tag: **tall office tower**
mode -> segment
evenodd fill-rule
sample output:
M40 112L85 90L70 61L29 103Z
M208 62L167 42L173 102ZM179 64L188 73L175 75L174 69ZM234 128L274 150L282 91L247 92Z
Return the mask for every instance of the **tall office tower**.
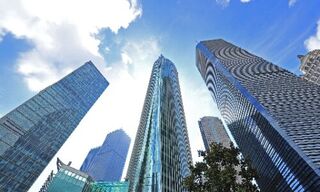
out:
M62 145L77 126L87 112L106 88L109 84L106 80L95 67L92 62L88 62L59 81L43 90L39 93L0 119L0 191L27 191Z
M301 61L300 70L304 73L303 78L304 79L320 85L320 50L318 49L319 50L314 50L310 52L306 55L305 56L301 55L297 55L300 60Z
M257 182L262 191L318 191L320 187L320 124L319 120L320 114L320 86L303 80L292 73L223 40L201 41L196 48L196 64L221 113L223 118L231 132L241 151L246 158L250 158L253 166L257 171L259 175Z
M130 191L142 192L145 191L183 191L183 178L190 174L189 165L192 162L190 148L185 119L177 71L173 63L161 55L153 66L152 72L149 83L145 99L142 113L131 157L127 174L127 178L129 181L129 187Z
M211 142L212 143L220 143L225 147L230 147L230 143L231 141L227 133L221 120L218 118L217 117L205 116L206 117L202 117L198 122L201 134L205 147L206 151L209 151Z
M95 148L90 150L80 169L80 170L89 174L94 180L99 181L120 181L122 174L128 151L130 143L130 138L121 128L108 134L102 146Z

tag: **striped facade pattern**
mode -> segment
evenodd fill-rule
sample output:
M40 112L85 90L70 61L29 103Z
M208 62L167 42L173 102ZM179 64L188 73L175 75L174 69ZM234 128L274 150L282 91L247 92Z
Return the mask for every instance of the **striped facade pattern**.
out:
M183 191L182 181L190 173L189 164L192 162L190 148L185 119L177 71L173 63L169 60L161 56L154 64L152 71L141 117L128 169L127 178L130 182L129 187L129 191Z
M27 191L31 186L79 123L84 116L106 88L109 84L106 80L93 64L92 62L88 62L56 83L48 87L0 119L0 191L13 192Z
M250 159L259 176L257 181L262 191L317 191L320 187L320 174L319 170L320 162L320 87L301 79L292 73L223 40L212 40L199 43L196 48L197 66L223 117L244 156Z

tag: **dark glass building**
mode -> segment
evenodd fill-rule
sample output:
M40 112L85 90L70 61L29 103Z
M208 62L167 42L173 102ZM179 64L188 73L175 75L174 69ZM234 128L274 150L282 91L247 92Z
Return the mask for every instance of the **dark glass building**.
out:
M179 83L177 70L172 62L161 55L153 66L152 72L149 83L145 99L142 113L128 169L127 178L129 181L129 190L142 192L159 191L165 191L169 192L174 191L183 191L183 179L190 174L189 166L192 162L189 142Z
M73 131L87 112L106 88L109 83L91 62L88 62L59 81L43 90L39 93L0 119L0 191L27 191L30 187Z
M122 174L127 155L130 144L130 138L121 128L108 134L102 146L92 149L89 152L80 169L81 171L85 172L91 176L95 181L120 181Z
M204 144L206 151L209 151L211 142L212 143L220 143L225 147L229 147L231 141L226 131L222 122L219 118L210 116L204 116L206 117L202 117L198 122L201 134Z
M259 176L257 182L262 191L319 191L320 187L320 115L320 86L303 80L292 73L223 40L201 41L196 48L196 64L221 113L223 118L231 132L244 156L250 159Z

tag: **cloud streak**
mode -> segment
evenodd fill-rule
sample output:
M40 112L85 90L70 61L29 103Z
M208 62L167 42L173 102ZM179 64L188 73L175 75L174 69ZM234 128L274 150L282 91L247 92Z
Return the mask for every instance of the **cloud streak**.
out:
M231 0L215 0L217 4L223 7L223 8L227 7L230 3ZM240 0L241 3L249 3L253 0Z
M216 0L216 3L219 5L223 7L227 7L229 5L230 1L231 0Z

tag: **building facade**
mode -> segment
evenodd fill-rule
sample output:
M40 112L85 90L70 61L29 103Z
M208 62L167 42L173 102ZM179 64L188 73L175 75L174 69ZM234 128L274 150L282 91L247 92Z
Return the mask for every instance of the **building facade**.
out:
M201 134L204 144L206 151L209 151L211 142L212 143L220 143L225 147L230 147L230 143L231 141L227 133L221 120L218 118L217 117L205 116L206 117L202 117L198 122Z
M127 155L130 144L130 138L121 128L108 134L102 146L95 148L90 150L80 169L81 171L85 172L91 176L95 181L120 181L122 174Z
M57 173L53 174L53 170L42 187L39 192L64 192L62 191L71 192L91 192L91 184L93 181L91 177L87 174L76 169L70 166L71 162L68 165L64 164L58 157L57 162Z
M125 181L123 182L97 182L89 175L70 166L71 162L67 165L62 162L57 158L57 173L51 173L42 187L39 192L128 192L129 183Z
M88 62L59 81L43 90L39 93L0 119L0 191L27 191L40 174L76 127L87 112L99 97L108 85L108 82L91 62Z
M320 187L320 149L320 124L319 120L320 112L320 87L302 79L292 73L269 62L223 40L201 41L196 48L196 64L221 113L223 118L244 156L250 159L259 176L257 183L262 191L318 191Z
M142 113L128 169L127 178L129 181L129 190L138 192L151 191L183 191L183 179L190 174L189 166L192 161L189 141L187 131L185 118L179 84L177 71L173 63L161 55L158 60L154 63L146 95Z
M303 73L304 75L301 77L304 79L317 84L320 85L320 50L318 49L319 50L314 50L310 52L306 55L299 55L298 58L299 58L301 62L300 69Z
M89 192L129 192L129 182L125 181L120 181L116 182L93 182L91 185L91 191Z

